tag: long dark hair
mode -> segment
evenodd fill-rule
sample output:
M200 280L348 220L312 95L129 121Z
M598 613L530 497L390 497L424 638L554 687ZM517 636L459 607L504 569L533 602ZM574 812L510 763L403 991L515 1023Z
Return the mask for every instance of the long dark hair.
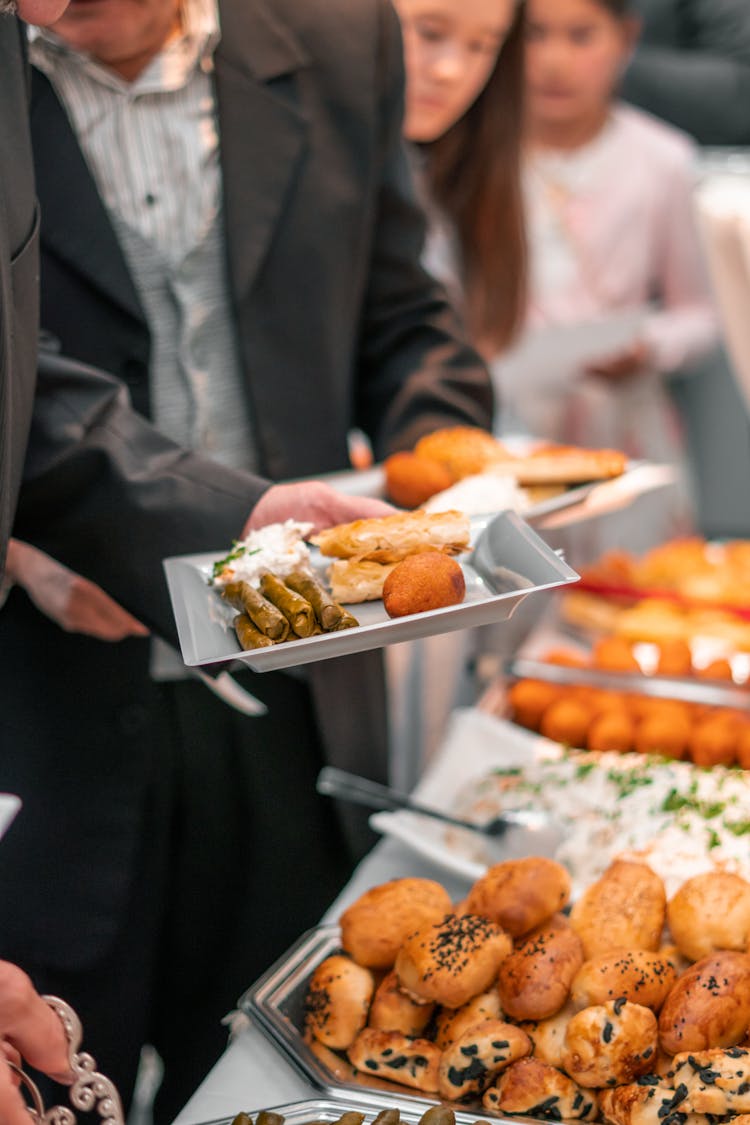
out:
M527 255L521 185L521 147L523 100L524 6L521 2L492 74L482 92L464 116L436 141L423 145L430 196L454 226L459 244L468 325L474 340L484 348L498 351L508 346L521 328L525 314L527 293Z

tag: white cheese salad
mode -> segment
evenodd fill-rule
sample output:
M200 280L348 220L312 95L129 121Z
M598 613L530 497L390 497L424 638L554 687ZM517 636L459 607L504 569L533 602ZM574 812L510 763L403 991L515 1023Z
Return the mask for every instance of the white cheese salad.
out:
M244 539L235 541L231 551L224 557L215 562L209 581L216 587L220 589L232 582L244 581L257 588L264 572L270 572L282 578L300 570L311 572L310 552L304 540L314 528L311 523L300 523L290 519L282 523L274 523L253 531Z

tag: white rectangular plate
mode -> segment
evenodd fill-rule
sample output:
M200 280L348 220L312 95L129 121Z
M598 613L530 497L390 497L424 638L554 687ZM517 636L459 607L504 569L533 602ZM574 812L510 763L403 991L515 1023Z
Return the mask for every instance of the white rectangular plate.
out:
M192 666L240 660L259 672L289 667L378 648L431 635L507 620L520 602L530 594L575 582L579 577L516 513L506 512L496 516L472 520L472 545L482 536L482 551L465 555L460 559L466 582L466 596L463 604L390 620L381 600L349 607L361 624L356 628L288 642L257 650L241 651L231 624L235 612L207 585L213 562L223 554L221 549L211 553L166 559L164 564L185 664ZM313 551L312 562L323 578L328 561Z

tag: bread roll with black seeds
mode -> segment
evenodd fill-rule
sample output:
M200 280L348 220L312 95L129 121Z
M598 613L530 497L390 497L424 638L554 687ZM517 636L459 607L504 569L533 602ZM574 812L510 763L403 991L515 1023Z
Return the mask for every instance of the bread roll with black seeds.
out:
M535 1058L559 1069L562 1069L562 1053L567 1025L576 1012L569 1001L562 1010L554 1016L545 1020L529 1022L523 1022L520 1026L528 1034L532 1044L532 1053Z
M692 1112L719 1116L750 1113L750 1052L740 1047L681 1054L674 1058L674 1089L684 1088L686 1092L684 1106Z
M480 994L458 1009L441 1009L438 1013L436 1019L435 1042L444 1051L469 1028L486 1020L503 1020L503 1014L497 990L493 988L486 992Z
M677 972L672 961L662 954L643 950L635 950L607 954L583 963L573 979L571 987L571 1000L577 1010L622 998L649 1008L658 1013L677 979Z
M687 880L668 903L667 919L671 935L679 950L693 962L720 950L748 951L750 939L750 883L735 874L718 870L702 874Z
M487 918L499 925L513 937L524 935L548 920L565 906L569 899L571 883L569 873L559 863L544 857L529 857L503 862L492 866L472 887L466 900L466 909L470 912Z
M582 940L586 959L590 960L615 951L641 949L655 951L659 948L666 912L666 897L662 881L647 865L617 860L609 867L598 881L590 886L572 907L569 921Z
M411 1039L397 1032L387 1032L365 1027L348 1049L348 1056L353 1066L362 1073L386 1079L429 1093L436 1093L438 1089L438 1075L441 1053L435 1044L425 1039Z
M437 1002L449 1008L458 1008L487 989L495 979L501 962L512 950L512 939L498 926L485 919L471 914L461 915L449 914L442 921L419 929L407 938L398 953L395 966L401 988L417 1000Z
M586 1008L574 1016L567 1025L562 1057L563 1069L578 1084L587 1088L600 1088L630 1083L653 1068L658 1046L658 1029L655 1014L648 1008L622 1000Z
M482 1101L486 1109L508 1115L525 1115L550 1121L594 1120L598 1112L597 1096L593 1091L580 1088L573 1080L556 1069L534 1058L525 1058L511 1065L503 1072L497 1082L485 1092Z
M395 971L390 971L377 987L369 1012L368 1025L374 1029L386 1031L397 1031L409 1037L421 1036L431 1019L435 1008L433 1003L417 1003L400 989Z
M311 1034L320 1042L329 1047L337 1049L347 1049L365 1025L375 985L372 973L346 956L337 954L327 958L316 968L311 978L306 999L306 1025Z
M535 929L517 944L513 953L502 962L498 978L498 990L503 1010L514 1020L542 1020L551 1017L563 1007L568 999L571 983L583 963L583 944L564 916L556 915L550 921Z
M406 937L415 930L432 922L438 921L451 911L452 903L447 891L438 883L432 880L411 877L393 880L370 889L345 910L340 919L342 946L359 964L376 969L388 969L393 966L398 950Z
M487 1020L470 1028L443 1052L439 1071L439 1095L445 1099L454 1100L482 1092L499 1072L512 1063L530 1054L531 1042L526 1033L512 1024L495 1020Z
M668 1086L655 1075L646 1075L637 1082L601 1091L600 1104L602 1118L611 1125L664 1125L665 1121L674 1125L708 1125L708 1121L699 1119L694 1121L685 1113L683 1093Z
M750 955L732 951L723 951L702 959L685 972L677 981L664 1003L659 1016L659 1034L662 1047L668 1054L675 1055L682 1052L698 1052L710 1049L730 1047L743 1042L750 1024Z

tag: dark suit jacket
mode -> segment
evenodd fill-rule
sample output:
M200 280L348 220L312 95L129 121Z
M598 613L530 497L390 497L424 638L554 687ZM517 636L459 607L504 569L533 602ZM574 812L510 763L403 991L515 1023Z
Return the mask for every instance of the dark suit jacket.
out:
M747 0L636 0L635 7L644 22L642 39L624 79L623 93L628 100L692 134L699 143L706 145L748 145L750 137L750 9Z
M345 467L347 430L357 423L372 435L378 453L411 444L421 432L447 422L490 423L488 377L472 352L455 343L455 321L441 294L418 266L424 226L415 205L401 141L401 57L397 21L383 0L225 0L216 69L230 280L248 396L264 472L278 478ZM144 723L147 673L143 642L111 646L61 635L16 594L0 618L0 646L12 646L20 660L0 680L0 724L24 749L0 768L0 783L24 790L33 774L49 778L42 794L34 789L35 836L59 839L56 861L71 863L71 852L87 857L87 882L74 890L76 902L54 900L56 888L47 871L47 916L26 908L14 931L33 942L33 956L64 965L89 963L101 954L116 929L138 829L144 779L158 747ZM32 122L42 216L42 324L71 356L109 369L127 381L136 406L149 411L149 332L132 280L65 115L45 77L35 74ZM116 558L148 550L143 541L154 537L165 555L159 509L146 479L140 523L122 528L117 503L101 504L102 428L97 420L86 459L77 458L75 479L60 482L52 445L65 430L66 412L45 411L44 456L31 458L16 530L96 580L161 631L163 586L158 561L149 550L136 583ZM335 760L382 773L385 718L377 662L362 660L315 667L311 673L319 704L333 682L338 705L319 708ZM66 393L68 416L81 417L83 390L51 360L50 393ZM229 535L207 536L213 504L196 475L195 509L209 508L189 550L223 546ZM67 752L51 757L40 734L45 723L56 723ZM75 940L58 938L61 919L86 920ZM67 496L77 488L80 501L72 512L59 506L61 484ZM19 671L33 661L34 681ZM106 554L96 547L102 537L112 546ZM34 724L18 722L21 715L37 716ZM366 674L377 676L369 691Z

